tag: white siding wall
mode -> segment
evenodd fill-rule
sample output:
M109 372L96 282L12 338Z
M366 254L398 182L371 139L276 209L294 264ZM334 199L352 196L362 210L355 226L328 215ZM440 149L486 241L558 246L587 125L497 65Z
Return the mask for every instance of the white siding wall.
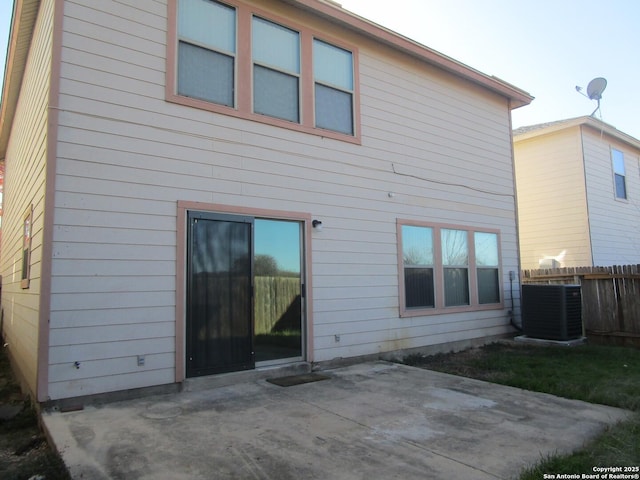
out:
M640 152L599 132L589 128L583 128L583 132L587 170L587 182L590 218L595 266L640 264L640 179L639 162ZM613 170L611 156L611 147L623 152L625 161L627 200L615 199Z
M36 389L38 342L39 296L41 284L40 278L42 250L45 185L45 173L49 84L50 77L53 11L53 0L42 0L35 28L5 161L4 196L0 268L3 283L2 288L3 332L14 365L33 395ZM33 204L33 217L30 285L28 289L21 289L23 230L24 213Z
M313 234L314 360L319 361L507 333L509 292L505 292L505 310L399 319L396 218L405 218L501 229L505 290L508 286L508 271L518 269L508 111L506 101L365 41L360 48L360 76L362 111L362 146L354 145L164 102L166 22L165 1L65 1L54 249L51 330L50 396L56 398L173 382L174 372L176 233L176 201L181 200L310 213L323 221L324 230ZM137 354L147 355L145 368L136 366ZM74 361L81 361L81 369L71 368Z

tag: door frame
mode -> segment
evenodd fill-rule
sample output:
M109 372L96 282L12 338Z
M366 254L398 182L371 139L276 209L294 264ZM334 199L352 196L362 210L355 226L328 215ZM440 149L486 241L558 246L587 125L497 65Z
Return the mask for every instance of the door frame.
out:
M312 249L312 219L310 213L274 210L187 201L177 201L176 276L175 347L175 382L180 383L186 379L186 317L187 247L188 217L187 212L194 211L256 217L268 219L297 221L303 225L302 257L303 265L301 278L305 289L305 299L303 303L303 331L305 332L303 350L303 361L313 362L313 326Z

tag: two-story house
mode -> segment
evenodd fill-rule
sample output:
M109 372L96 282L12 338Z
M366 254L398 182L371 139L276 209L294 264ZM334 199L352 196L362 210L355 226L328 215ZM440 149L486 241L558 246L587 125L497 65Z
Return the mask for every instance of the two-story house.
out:
M316 0L16 0L1 110L0 158L6 166L3 229L1 252L3 338L21 379L40 402L151 387L179 385L191 377L298 364L310 365L429 347L456 348L506 335L519 308L517 272L519 268L510 111L532 102L529 94L351 13L332 2Z
M520 245L522 266L526 269L640 264L640 141L593 117L587 116L577 118L519 128L514 131L514 153L516 168Z

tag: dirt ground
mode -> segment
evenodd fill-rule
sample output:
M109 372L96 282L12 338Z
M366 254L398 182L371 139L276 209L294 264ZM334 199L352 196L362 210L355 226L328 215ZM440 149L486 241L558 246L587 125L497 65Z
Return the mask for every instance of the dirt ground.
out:
M52 451L38 425L37 415L30 402L21 392L19 387L15 381L5 350L0 345L0 478L4 480L69 480L69 476L63 463L57 453Z

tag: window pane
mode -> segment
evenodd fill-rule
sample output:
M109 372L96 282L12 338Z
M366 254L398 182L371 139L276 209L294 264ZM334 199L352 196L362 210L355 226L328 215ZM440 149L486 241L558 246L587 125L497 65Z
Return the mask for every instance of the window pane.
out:
M289 75L256 65L254 65L254 112L294 122L299 122L299 91L298 78L294 76Z
M468 265L468 256L467 233L466 231L461 230L441 229L442 253L443 266L464 266Z
M316 80L325 83L347 90L353 90L353 60L352 53L343 49L328 44L318 40L314 40L314 49L313 53L314 59L314 74Z
M301 223L293 221L255 218L254 223L254 331L255 337L254 341L256 361L264 361L282 358L300 357L302 353L302 331L301 262L302 247L301 242Z
M33 225L32 226L33 219L33 208L31 204L25 213L23 224L22 266L21 277L21 288L29 288L30 280L31 248L32 231Z
M21 280L25 280L28 279L29 263L29 250L27 249L23 249L22 256L22 267Z
M625 175L624 154L620 151L612 148L612 154L614 173L622 175Z
M348 93L318 84L315 84L315 104L316 126L318 127L343 133L353 135L353 119L352 94Z
M615 174L615 189L616 197L619 198L625 199L627 198L626 191L626 184L625 177L621 175L617 174Z
M224 105L233 106L234 64L234 58L183 42L179 42L178 73L178 94L205 100Z
M498 269L481 268L477 270L478 294L480 304L499 303L500 301Z
M433 250L433 232L432 228L424 227L402 225L402 236L403 260L404 265L433 265L434 261Z
M475 257L477 266L499 266L498 255L498 235L494 233L474 232Z
M178 33L179 37L192 40L198 43L231 53L235 53L236 37L236 30L235 9L210 0L180 0L178 8Z
M252 40L253 60L288 72L298 74L300 71L300 50L299 33L289 29L254 16L253 21Z
M444 280L445 306L452 306L469 305L469 293L468 270L465 268L444 268Z
M616 198L627 199L626 189L625 168L624 159L624 155L621 151L614 149L611 150L613 169L614 173L615 191Z
M428 307L434 307L434 293L433 272L433 268L405 268L404 273L405 295L405 308Z

